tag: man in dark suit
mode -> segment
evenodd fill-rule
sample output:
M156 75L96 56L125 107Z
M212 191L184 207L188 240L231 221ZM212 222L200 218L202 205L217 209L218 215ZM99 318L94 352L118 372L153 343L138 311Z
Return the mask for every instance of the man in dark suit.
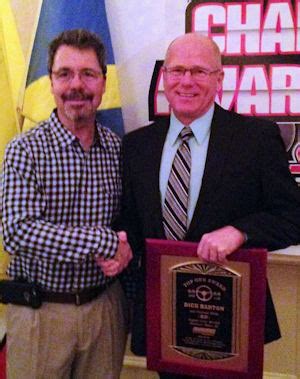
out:
M213 41L196 33L189 33L174 40L168 48L163 68L164 89L171 108L171 115L169 119L156 122L126 135L123 142L124 166L123 225L136 256L140 258L141 265L138 276L138 290L134 312L132 339L132 350L137 354L145 354L144 329L145 325L144 314L144 244L145 238L170 238L165 212L168 182L173 160L181 143L179 135L182 129L189 127L193 133L188 142L191 159L189 198L187 209L187 230L182 240L199 242L197 253L203 260L221 263L230 254L242 246L276 249L300 242L300 191L289 171L285 149L277 125L271 122L243 116L225 110L213 102L222 85L223 73L219 49ZM270 342L279 338L280 333L272 300L268 290L265 342ZM160 373L163 378L176 376Z

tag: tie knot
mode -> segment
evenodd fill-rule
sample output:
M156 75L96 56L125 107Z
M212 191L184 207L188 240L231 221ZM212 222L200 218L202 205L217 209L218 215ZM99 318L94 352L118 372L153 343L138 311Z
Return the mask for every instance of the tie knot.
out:
M191 137L193 136L193 133L190 127L188 126L182 129L180 133L180 137L183 142L187 142L190 138Z

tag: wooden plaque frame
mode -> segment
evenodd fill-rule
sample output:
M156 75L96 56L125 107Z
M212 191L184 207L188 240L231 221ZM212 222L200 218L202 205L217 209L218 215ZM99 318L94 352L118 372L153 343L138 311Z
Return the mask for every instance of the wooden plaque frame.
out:
M147 300L146 304L147 316L147 368L151 370L195 376L205 376L215 378L261 379L263 375L263 358L266 282L267 251L263 249L240 250L230 255L227 262L223 265L208 264L197 257L197 243L189 242L147 239L146 243L147 257ZM177 320L179 314L177 308L187 313L187 324L195 322L197 326L192 326L191 330L196 330L195 339L200 338L208 345L217 346L222 345L222 338L212 337L222 322L223 315L217 310L228 307L220 307L213 305L206 305L202 300L198 301L195 294L199 289L197 282L209 282L207 287L214 294L222 293L222 280L229 284L230 291L234 294L230 311L229 323L230 327L230 351L227 351L225 342L221 354L210 347L206 348L202 346L191 349L188 344L193 340L193 334L183 338L184 343L182 349L181 339L176 336L181 333L180 324ZM179 294L184 292L184 286L188 287L189 283L193 283L189 291L195 300L189 301L181 301ZM211 318L204 327L202 321L197 322L197 318ZM174 279L178 282L176 274L181 281L182 286L176 289L178 284L174 285ZM190 274L192 279L182 283L182 278ZM185 311L185 307L198 308ZM207 328L208 323L215 326ZM216 314L219 319L214 320ZM224 341L228 337L225 333Z

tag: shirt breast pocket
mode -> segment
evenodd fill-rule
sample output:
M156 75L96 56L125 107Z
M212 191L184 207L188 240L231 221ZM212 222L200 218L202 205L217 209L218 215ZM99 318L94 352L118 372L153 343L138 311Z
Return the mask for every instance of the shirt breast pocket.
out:
M111 224L117 216L119 212L120 208L120 200L121 192L117 190L113 190L107 191L102 189L97 191L96 196L93 197L93 203L91 206L93 210L97 216L97 225L107 226L111 226Z

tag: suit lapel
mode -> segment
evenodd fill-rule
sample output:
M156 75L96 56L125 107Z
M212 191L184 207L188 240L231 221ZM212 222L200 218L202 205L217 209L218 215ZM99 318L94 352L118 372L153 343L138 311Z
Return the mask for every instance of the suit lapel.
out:
M230 113L224 110L216 104L211 127L211 131L205 166L201 189L192 220L187 234L186 239L199 227L202 217L205 217L205 210L207 205L214 201L214 196L218 195L219 185L223 174L224 176L224 168L226 165L229 154L228 155L231 143L233 130Z
M148 184L150 188L152 188L150 200L149 204L147 206L153 218L153 222L152 225L155 225L157 238L164 238L164 233L162 221L162 217L161 202L159 186L159 177L161 158L164 144L166 136L168 131L169 125L169 118L159 120L156 124L153 135L149 139L149 143L148 147L149 151L149 157L151 164L149 167L147 175L148 179Z

